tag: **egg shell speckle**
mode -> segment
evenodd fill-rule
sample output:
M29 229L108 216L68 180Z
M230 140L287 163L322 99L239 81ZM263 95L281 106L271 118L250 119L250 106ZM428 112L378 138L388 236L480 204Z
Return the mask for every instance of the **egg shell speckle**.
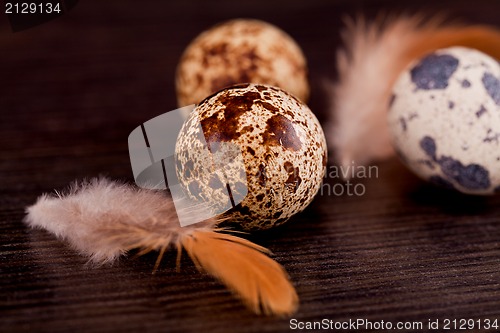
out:
M198 103L207 96L223 88L240 83L258 83L281 87L303 101L307 101L309 90L306 60L300 48L290 36L275 26L258 20L246 19L236 19L217 25L199 35L187 48L181 58L176 75L176 87L179 107Z
M419 176L438 185L470 194L491 194L500 192L500 66L497 61L485 54L475 50L459 47L437 50L414 63L399 77L394 87L388 119L394 145L398 154L406 165Z
M220 191L222 182L234 184L233 193L246 186L249 192L242 202L228 213L231 222L236 222L243 230L261 230L282 224L294 214L303 210L312 200L319 189L324 173L327 157L326 141L320 123L306 105L288 93L276 87L251 84L244 84L225 89L201 102L193 111L181 130L176 144L176 159L178 163L178 174L180 181L191 195L215 205L228 200ZM200 139L202 135L208 145L226 142L237 144L241 148L245 169L244 173L235 170L222 175L216 171L214 165L218 158L216 148L209 153L200 153L205 143Z

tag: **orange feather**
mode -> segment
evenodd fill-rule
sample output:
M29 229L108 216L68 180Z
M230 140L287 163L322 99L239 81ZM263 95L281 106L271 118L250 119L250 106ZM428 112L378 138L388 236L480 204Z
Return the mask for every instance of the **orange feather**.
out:
M216 277L242 298L245 304L256 313L288 315L294 312L298 305L298 297L283 268L273 260L264 254L270 251L249 241L232 235L200 230L183 236L180 240L187 252L198 268L206 271Z

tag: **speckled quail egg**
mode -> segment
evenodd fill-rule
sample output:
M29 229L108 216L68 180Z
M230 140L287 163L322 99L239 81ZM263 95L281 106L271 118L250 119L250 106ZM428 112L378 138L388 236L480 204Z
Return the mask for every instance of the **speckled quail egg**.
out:
M476 50L459 47L455 47L436 51L415 62L401 74L394 87L388 119L395 148L403 161L419 176L436 184L468 194L491 194L500 192L500 65L496 60Z
M218 25L200 34L187 48L181 58L176 72L176 88L179 107L198 103L207 96L223 88L240 83L258 83L281 87L306 103L309 93L309 87L307 79L307 67L305 58L300 48L290 36L280 29L262 21L251 19L235 19Z
M321 125L307 106L292 95L277 87L255 84L240 84L225 89L205 99L193 110L180 131L176 146L177 173L179 180L191 197L216 205L225 205L228 201L226 189L230 191L231 201L236 197L242 198L227 214L231 222L237 222L243 230L262 230L282 224L295 214L303 210L313 199L321 185L327 159L327 151L325 138ZM233 168L233 162L238 160L231 149L224 148L225 144L237 146L244 168Z

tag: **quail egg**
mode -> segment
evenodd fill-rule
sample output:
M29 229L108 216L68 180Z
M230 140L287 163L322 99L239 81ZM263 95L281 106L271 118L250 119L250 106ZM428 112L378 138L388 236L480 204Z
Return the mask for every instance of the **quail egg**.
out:
M230 190L230 201L239 201L226 213L230 221L237 222L243 230L261 230L282 224L295 214L303 210L313 199L320 187L324 175L327 158L326 142L322 128L315 116L305 104L280 88L258 84L240 84L225 89L205 99L193 110L180 131L176 146L176 159L178 179L190 196L213 205L225 205L228 201L226 190ZM235 146L236 150L225 148L227 144ZM238 156L243 167L238 168Z
M415 62L401 74L394 87L388 119L394 146L403 161L419 176L436 184L468 194L491 194L500 192L500 66L498 61L476 50L459 47L455 47L436 51Z
M223 88L240 83L258 83L281 87L303 101L307 101L309 90L306 61L302 51L294 40L282 30L268 23L252 19L236 19L218 25L200 34L187 48L183 54L177 67L176 80L177 97L179 106L184 106L198 103L207 96Z

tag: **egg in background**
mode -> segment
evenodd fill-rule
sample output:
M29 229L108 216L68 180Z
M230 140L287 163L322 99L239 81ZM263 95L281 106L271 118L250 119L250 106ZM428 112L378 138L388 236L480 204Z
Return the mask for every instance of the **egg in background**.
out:
M268 23L253 19L235 19L217 25L201 34L189 44L182 56L178 65L176 75L176 87L178 104L180 107L192 104L197 104L206 97L226 87L240 83L258 83L280 87L306 103L309 93L306 60L299 46L290 36L280 29Z
M459 47L454 47L436 51L415 62L401 74L394 87L388 115L388 119L394 147L403 162L418 176L435 184L469 194L492 194L500 192L500 66L497 60L476 50Z

